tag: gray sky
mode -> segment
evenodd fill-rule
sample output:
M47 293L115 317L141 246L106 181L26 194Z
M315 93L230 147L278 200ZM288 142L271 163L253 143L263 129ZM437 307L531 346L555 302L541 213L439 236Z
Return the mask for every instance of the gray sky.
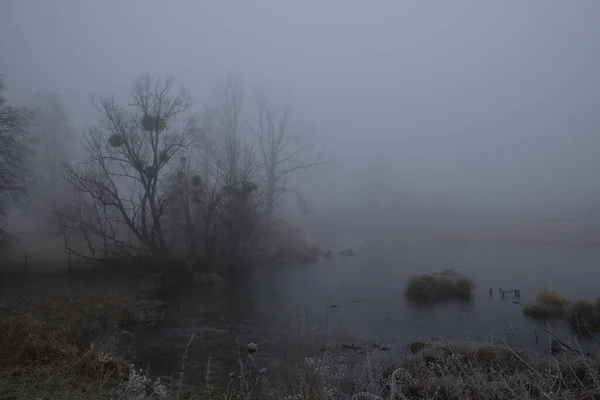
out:
M0 72L5 73L9 99L27 103L35 90L51 90L62 94L75 128L81 130L96 121L88 102L90 92L126 94L135 75L172 73L187 85L199 105L211 98L211 90L230 72L240 75L245 83L269 87L294 104L298 117L313 126L336 165L328 176L341 182L330 198L355 185L350 172L376 160L386 160L393 170L397 187L418 193L443 192L455 201L467 204L508 205L543 202L562 204L600 204L600 51L600 2L596 0L408 1L306 1L257 0L247 1L67 0L1 0L0 5Z

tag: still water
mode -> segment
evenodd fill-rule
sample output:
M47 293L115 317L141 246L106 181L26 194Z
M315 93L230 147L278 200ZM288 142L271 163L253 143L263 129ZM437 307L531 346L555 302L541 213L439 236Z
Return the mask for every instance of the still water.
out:
M181 357L190 336L195 335L188 357L189 372L201 377L209 356L217 374L225 375L234 368L238 352L236 339L243 349L248 342L259 344L258 358L266 367L274 368L291 342L303 342L302 355L317 354L323 346L339 348L344 341L364 345L378 341L390 346L393 352L403 351L407 344L419 338L478 339L512 339L515 343L532 348L546 348L549 336L544 330L546 323L532 321L522 315L521 306L513 303L510 295L503 299L498 296L498 288L521 290L521 302L528 302L543 287L558 291L571 299L595 299L600 292L600 248L521 243L506 243L418 237L400 233L371 231L369 235L349 229L333 235L321 230L319 241L324 249L332 248L334 256L311 265L290 267L259 268L229 277L225 283L213 288L197 287L170 297L170 308L163 324L138 336L133 351L144 364L150 364L156 373L176 373L181 365ZM408 302L403 295L405 281L415 273L438 271L445 268L453 268L471 277L476 285L472 302L419 305ZM574 337L563 323L552 323L551 328L561 339L573 341ZM348 258L337 255L341 250L352 247L357 254ZM537 347L534 331L540 336Z

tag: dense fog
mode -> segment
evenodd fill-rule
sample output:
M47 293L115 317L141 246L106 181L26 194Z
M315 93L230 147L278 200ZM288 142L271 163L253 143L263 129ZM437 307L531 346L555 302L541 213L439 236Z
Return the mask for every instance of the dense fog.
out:
M98 122L98 115L90 102L90 94L115 95L118 100L126 103L132 80L140 74L172 75L190 91L196 112L209 103L228 76L239 80L245 103L251 109L255 88L267 92L278 104L293 107L295 128L310 133L314 146L327 164L309 179L301 173L289 178L287 186L302 193L323 215L344 209L349 215L370 212L375 208L423 209L430 217L432 209L450 210L463 219L523 220L526 214L590 225L596 218L600 194L598 149L600 145L600 41L600 3L592 0L529 2L518 1L486 2L461 0L452 2L264 1L241 2L173 1L15 1L10 0L0 3L0 71L4 75L7 99L16 104L30 104L37 91L59 94L75 137ZM282 210L295 211L292 195Z

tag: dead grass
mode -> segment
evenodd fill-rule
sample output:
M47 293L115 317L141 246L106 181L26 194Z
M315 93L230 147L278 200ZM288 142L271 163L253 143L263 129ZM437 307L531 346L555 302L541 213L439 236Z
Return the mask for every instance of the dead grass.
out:
M538 293L534 302L525 305L523 309L523 313L531 318L543 320L552 319L566 319L573 331L583 336L591 336L596 332L600 332L600 298L594 302L582 300L573 303L568 299L556 292L545 289Z
M556 292L546 289L544 289L537 294L534 303L526 304L523 309L523 313L531 318L544 320L549 319L553 319L564 318L568 311L571 303L568 299Z
M401 394L407 399L457 400L470 399L594 399L600 392L600 357L566 352L556 356L547 356L536 359L530 356L523 350L503 344L440 341L418 346L403 359L385 368L382 381L386 387L385 393L378 393L379 398L385 398L395 391L396 395Z
M574 331L584 336L591 336L596 332L600 332L600 298L595 303L588 301L580 301L573 303L568 312L566 318L569 324Z
M161 322L163 313L160 304L144 300L139 290L152 287L153 283L141 278L124 277L117 279L109 275L90 272L77 277L42 277L29 281L23 280L5 283L0 299L0 398L52 398L60 393L60 398L95 399L106 395L128 376L131 363L118 353L116 338L121 328L132 323L152 326Z
M470 298L474 287L472 280L464 275L450 269L447 269L442 271L429 274L423 274L411 277L406 284L405 293L408 298L418 300L438 300L452 298Z

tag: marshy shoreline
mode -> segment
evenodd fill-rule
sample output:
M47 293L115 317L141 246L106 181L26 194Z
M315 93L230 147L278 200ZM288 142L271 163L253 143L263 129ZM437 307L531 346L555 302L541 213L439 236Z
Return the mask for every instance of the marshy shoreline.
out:
M186 374L188 353L195 339L192 334L181 353L181 369L161 377L152 375L152 366L138 365L128 350L129 344L146 330L159 329L164 317L170 312L169 305L156 299L156 282L135 274L108 274L104 271L81 271L68 276L48 276L26 281L7 280L0 298L0 361L0 394L2 398L153 399L244 398L311 398L352 397L426 399L501 398L544 398L548 392L565 399L596 398L600 390L600 353L580 350L577 345L548 343L546 354L530 352L512 343L509 338L492 341L417 341L408 345L405 351L394 354L384 344L334 343L313 355L300 350L304 338L289 339L286 357L282 357L276 369L266 368L260 362L263 343L231 343L231 351L237 352L239 370L228 372L211 370L211 358L204 376ZM214 285L218 282L199 282L205 285Z

